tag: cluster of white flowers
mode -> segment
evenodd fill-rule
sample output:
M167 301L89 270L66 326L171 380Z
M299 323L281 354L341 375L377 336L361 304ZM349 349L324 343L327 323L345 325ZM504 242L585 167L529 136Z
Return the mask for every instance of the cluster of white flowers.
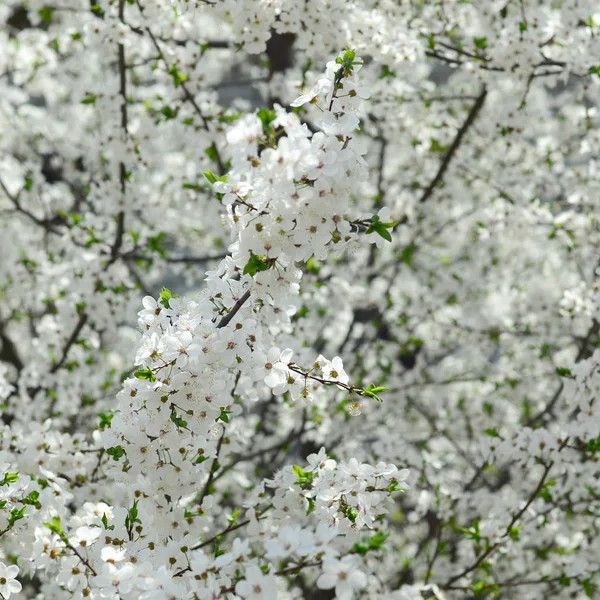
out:
M410 600L494 597L519 600L593 598L599 591L600 361L600 175L598 167L600 18L597 0L416 2L357 0L71 0L3 0L0 11L0 598L145 600L311 598Z
M294 264L314 256L324 259L331 247L346 244L353 237L348 198L350 189L366 174L361 147L353 138L360 120L354 114L360 99L353 94L336 97L358 85L356 74L362 63L350 50L328 64L329 91L321 99L328 107L319 133L313 135L297 117L280 108L236 121L227 132L228 140L248 140L248 146L235 144L228 178L205 173L228 209L229 221L236 238L218 269L208 272L203 292L192 299L179 299L164 288L158 301L146 296L137 322L142 333L137 349L134 375L124 381L116 412L107 414L93 440L101 447L82 443L81 451L96 456L91 478L80 480L98 494L95 476L101 467L104 477L120 485L102 491L102 502L85 502L75 513L69 514L64 480L51 471L40 470L66 500L45 508L36 492L21 502L38 508L48 520L28 523L33 539L30 570L44 569L64 592L82 597L149 598L220 597L233 591L243 598L275 597L283 576L307 569L323 589L335 587L341 597L351 597L353 589L365 587L369 565L357 570L356 545L363 529L380 530L387 497L400 490L409 472L383 462L374 467L352 460L338 464L322 451L309 457L309 468L289 467L263 483L232 513L214 497L214 481L235 475L235 455L244 452L249 425L238 417L252 413L257 391L271 391L307 405L320 388L340 388L348 394L376 397L373 385L366 389L351 385L340 358L313 357L304 369L307 351L294 362L294 351L276 347L279 334L291 331L289 305L298 293L301 273ZM6 470L5 483L11 497L25 493L15 487L19 478ZM247 525L244 539L220 541L228 532ZM8 532L21 517L6 503ZM342 577L342 571L353 568L352 577ZM17 583L5 589L15 591Z
M374 566L359 559L370 550L377 551L384 537L380 524L392 493L403 488L408 472L383 463L372 467L352 461L337 464L322 451L309 457L309 466L304 469L298 466L286 468L269 480L239 509L230 514L208 494L200 503L193 493L175 503L163 489L151 495L138 490L129 508L112 507L103 502L85 503L78 515L65 524L55 515L44 529L35 529L34 565L54 576L56 583L70 593L88 597L152 598L217 597L233 592L243 598L276 597L278 588L285 589L284 576L306 569L309 577L319 577L317 585L323 588L337 587L348 595L352 588L364 587L368 573ZM354 571L348 581L340 576L340 564ZM373 540L365 546L361 533L365 529L375 532L364 539ZM244 527L244 538L225 535Z

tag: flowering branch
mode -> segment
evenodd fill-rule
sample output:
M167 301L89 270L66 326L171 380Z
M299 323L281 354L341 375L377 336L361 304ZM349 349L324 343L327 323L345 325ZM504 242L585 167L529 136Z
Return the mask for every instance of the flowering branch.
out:
M499 548L510 535L514 525L515 525L527 510L532 503L538 496L544 486L548 475L554 463L545 464L544 470L538 484L524 505L512 518L509 524L506 528L499 541L488 547L483 553L479 555L474 563L449 579L442 587L442 589L448 589L452 584L461 579L466 575L474 571L494 552Z

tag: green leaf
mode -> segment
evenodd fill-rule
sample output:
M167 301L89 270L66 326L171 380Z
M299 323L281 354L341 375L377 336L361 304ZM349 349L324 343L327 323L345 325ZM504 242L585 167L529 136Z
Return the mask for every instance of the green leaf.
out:
M36 490L31 492L28 496L23 498L22 501L23 504L34 506L38 511L41 507L41 503L39 501L40 492Z
M414 255L418 249L417 245L412 242L402 250L400 254L399 260L407 265L411 265L413 260Z
M163 287L161 292L160 295L160 302L165 308L169 308L169 301L174 298L178 298L180 296L176 295L174 296L171 291L167 288Z
M354 544L353 550L359 555L364 556L370 551L378 551L382 548L385 541L391 535L388 533L384 533L383 531L379 531L371 538L363 538L362 542L357 543L359 544Z
M449 145L443 145L439 143L437 139L433 138L430 138L430 152L444 153L448 151L449 147Z
M355 56L355 51L348 49L347 48L342 59L343 63L346 63L351 64L353 60L354 62Z
M306 263L306 271L314 274L318 274L321 268L319 263L315 258L313 255Z
M156 377L154 373L151 369L147 368L148 369L141 369L134 372L134 377L139 379L142 380L149 380L150 382L154 382L156 381Z
M600 435L595 439L589 440L587 444L587 449L592 455L593 456L596 452L600 451Z
M565 368L557 367L556 372L559 376L573 378L571 371L569 368Z
M8 485L17 481L18 481L18 473L5 473L4 478L0 482L0 486Z
M24 518L26 509L26 505L23 505L20 509L14 508L11 511L9 519L9 526L12 527L16 521L20 520L20 519Z
M473 42L476 47L482 50L486 50L487 48L487 38L485 37L481 37L479 38L473 38Z
M47 24L51 23L54 9L49 6L45 6L39 10L38 13L42 21Z
M118 462L121 457L125 455L125 453L124 449L120 446L115 446L117 447L113 447L106 449L106 451L107 455L111 456L115 462Z
M216 183L217 182L222 182L227 183L228 177L227 179L227 175L224 175L219 177L215 175L212 171L206 171L204 172L203 173L204 177L212 184Z
M597 585L593 582L591 578L587 579L582 582L584 591L586 595L590 598L594 598L594 593L597 589Z
M102 430L111 426L111 422L114 416L114 414L110 412L102 412L97 416L100 420L98 427L101 431Z
M368 389L371 392L375 394L381 393L389 390L389 388L381 386L375 386L371 384Z
M367 543L361 543L363 542L354 544L353 549L352 547L353 552L359 554L360 556L364 556L368 553L369 549L369 547Z
M528 27L526 23L524 22L520 22L519 25L519 30L521 33L525 31L527 31Z
M276 111L266 108L262 108L256 113L263 126L263 130L268 134L272 131L273 128L271 124L276 118Z
M138 516L139 512L138 511L138 502L136 499L133 503L132 508L128 509L128 513L125 519L125 526L127 529L131 529L135 523L141 524L142 523Z
M299 310L293 315L292 319L294 322L300 319L305 318L307 317L310 312L310 310L304 303Z
M189 183L183 183L182 185L182 189L184 189L198 191L202 190L202 188L199 184Z
M220 179L211 171L206 171L204 172L203 173L204 177L212 184L216 183Z
M387 539L391 534L388 532L379 531L370 539L369 544L369 549L377 551L381 549Z
M395 78L396 74L392 71L391 71L387 65L383 65L381 69L382 71L379 77L379 79L390 78Z
M97 4L92 4L94 5L91 5L90 9L93 14L98 17L103 17L105 13L101 6Z
M170 415L170 419L178 428L182 428L183 429L187 428L188 422L186 421L182 418L178 416L175 410L173 410Z
M293 465L293 471L296 475L298 477L304 476L305 472L304 471L301 467L297 465Z
M483 581L479 580L474 583L473 584L472 590L475 597L481 596L484 593L488 591L490 586L485 583L485 581Z
M216 148L214 142L213 144L204 150L204 152L208 157L211 161L217 163L218 161L219 156Z
M400 223L398 221L385 223L381 221L377 215L372 217L367 221L370 223L365 233L367 234L376 233L386 240L386 241L392 242L392 237L388 230L388 229L392 229Z
M163 259L166 255L166 249L163 244L164 244L165 232L161 232L156 235L148 239L148 247L153 251L160 255Z
M229 114L220 114L218 118L218 121L222 123L230 124L235 122L239 120L241 117L243 113L239 112L235 112L237 113Z
M54 533L55 533L62 537L64 534L62 527L60 518L56 516L48 522L43 523L44 526Z
M97 96L95 95L89 95L81 101L81 104L94 104L96 100Z
M386 489L386 491L390 494L397 491L406 491L399 484L399 483L395 478L391 480L391 482Z
M169 70L168 73L172 76L173 80L173 84L175 88L177 88L188 79L187 75L178 71L177 65L173 64Z
M248 262L244 267L243 274L248 274L252 276L259 272L265 271L272 267L275 263L275 259L270 259L263 255L256 255L252 252L250 252L250 258Z
M382 386L375 386L374 384L370 384L366 389L359 391L359 395L366 396L374 399L379 402L383 402L383 399L378 395L390 389Z
M233 411L229 411L222 407L220 409L220 416L216 417L215 421L219 421L220 420L226 423L229 423L229 414L232 414Z
M392 242L392 237L385 227L378 226L375 232L388 242Z
M173 110L170 106L164 106L160 111L160 113L164 116L165 116L166 120L171 120L176 118L178 113L178 111L177 110Z
M551 479L544 484L542 488L538 494L540 498L549 503L551 503L553 500L551 492L551 488L557 483L555 479Z
M109 530L114 530L114 525L108 525L108 520L105 512L103 515L101 519L102 524L103 522L104 529Z
M293 469L294 473L297 477L296 484L304 488L311 486L315 475L311 472L306 472L300 467L294 464Z

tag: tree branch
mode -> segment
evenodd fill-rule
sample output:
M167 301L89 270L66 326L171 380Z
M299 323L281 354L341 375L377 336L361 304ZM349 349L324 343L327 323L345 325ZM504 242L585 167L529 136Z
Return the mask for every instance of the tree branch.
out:
M127 92L127 72L125 56L125 46L119 42L118 47L118 63L120 84L119 93L121 97L121 127L126 140L128 133ZM110 258L108 265L112 264L117 260L119 252L123 242L123 237L125 229L125 213L123 208L118 214L116 219L117 227L114 241L111 248ZM123 203L126 190L127 170L124 163L120 161L119 168L119 176L121 193ZM125 0L119 0L119 18L121 23L125 23L124 14Z
M210 131L207 119L196 102L193 95L189 90L184 82L180 80L179 84L185 95L186 99L192 106L202 121L204 129L208 132ZM167 60L157 40L149 28L145 28L154 45L160 57L168 69L169 66ZM218 166L219 175L225 175L226 170L215 143L213 142L211 146L214 152L215 160Z
M421 203L427 201L432 195L437 186L441 183L453 157L458 149L466 133L475 121L484 103L487 93L486 87L484 86L476 101L473 105L465 121L457 133L434 178L425 190L419 201Z
M229 323L241 308L246 301L250 298L250 292L248 289L241 298L239 298L235 305L231 309L219 322L215 328L222 328L228 325Z
M544 485L547 477L554 463L552 462L545 466L543 474L537 486L525 504L512 518L505 530L499 541L492 545L480 555L472 565L466 568L461 572L449 579L442 587L442 589L448 589L454 583L466 575L475 570L502 544L504 539L509 536L512 529L515 524L522 516L537 497Z

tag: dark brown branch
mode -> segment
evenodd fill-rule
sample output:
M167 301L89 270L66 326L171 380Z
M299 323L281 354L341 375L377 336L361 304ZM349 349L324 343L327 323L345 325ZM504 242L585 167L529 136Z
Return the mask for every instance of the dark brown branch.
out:
M68 353L70 349L76 341L80 333L87 321L88 317L84 312L81 312L77 323L70 336L66 342L63 348L62 355L59 361L53 365L54 366L50 369L50 373L55 373L62 367L66 360Z
M208 132L210 132L209 124L207 119L196 102L193 95L189 90L184 82L180 80L179 84L183 91L187 101L190 103L202 121L204 129ZM157 40L149 28L145 28L154 45L160 57L167 68L169 68L168 62ZM225 175L226 170L215 143L213 142L211 146L214 152L215 157L220 175Z
M213 460L211 466L209 473L208 478L203 488L197 501L197 505L201 506L204 500L209 491L215 476L215 474L219 467L219 457L225 436L226 429L224 427L218 442L216 450L216 455ZM239 374L238 377L239 380Z
M21 205L19 197L20 193L16 195L11 194L1 179L0 180L0 186L6 195L13 204L16 211L22 214L41 227L48 232L58 235L62 235L61 231L55 228L55 223L49 219L41 219L37 217L32 213Z
M125 49L123 44L118 43L118 63L120 84L119 93L121 97L121 128L126 138L128 134L127 92L127 72L125 56ZM114 241L111 247L110 258L108 265L110 265L116 261L118 257L119 251L122 245L125 228L125 215L124 210L121 210L116 217L116 223L117 227ZM119 168L119 176L121 193L124 197L126 190L127 170L124 163L120 161ZM119 0L119 18L121 23L125 23L124 18L124 14L125 0Z
M224 253L211 256L192 256L170 257L160 257L160 259L168 263L202 264L214 260L223 260L228 254ZM152 261L156 258L138 254L125 254L121 257L126 260L133 260Z
M600 321L594 320L584 339L583 339L576 358L575 363L585 360L591 357L592 353L590 349L590 341L600 333ZM561 395L565 385L561 382L553 396L544 409L529 419L525 425L529 427L535 427L539 425L546 415L551 415L553 410Z
M455 449L457 452L476 473L478 472L478 468L468 454L448 432L438 428L435 418L430 412L411 396L407 396L407 402L409 406L413 408L423 416L428 423L432 430L432 432L446 438ZM488 488L492 487L490 483L484 478L484 482Z
M123 44L118 44L118 62L120 82L120 88L119 93L122 97L121 112L121 126L126 137L128 133L127 129L128 121L127 111L126 68L124 46ZM63 348L61 357L58 362L51 367L50 373L56 373L65 363L70 350L77 340L83 328L88 321L89 317L83 310L79 314L79 318L74 328L66 342ZM102 270L106 271L119 257L119 251L122 245L125 226L124 215L123 209L116 217L117 223L117 228L114 241L111 247L110 258ZM120 173L120 182L122 195L125 193L127 172L124 163L120 163L119 167ZM126 0L119 0L119 18L124 24L124 10ZM43 387L39 386L30 391L32 396L36 395ZM52 417L53 405L50 406L50 415Z
M219 475L213 478L213 482L217 481L232 469L242 462L246 462L273 452L275 452L274 456L268 460L269 465L273 465L274 458L280 450L284 448L295 440L300 440L306 428L306 411L303 412L302 422L297 430L292 430L285 439L279 441L265 448L260 449L253 452L240 454L232 456L232 462L220 469Z
M93 576L97 576L97 572L92 566L88 559L84 558L77 549L76 547L71 544L65 536L62 540L66 545L66 547L70 549L89 570Z
M2 347L0 350L0 361L3 361L12 364L19 373L24 368L24 364L13 341L9 338L4 329L3 323L0 327L0 342L2 343Z
M431 557L428 562L427 568L427 572L425 574L424 582L427 584L430 578L433 573L433 567L437 559L440 554L442 547L442 541L443 523L438 519L435 520L436 530L436 544L435 549Z
M498 588L515 587L531 585L538 585L551 584L560 581L561 577L555 577L553 578L525 580L520 580L501 582L496 582L484 585L480 590L484 591L488 589L492 590ZM445 589L452 590L456 590L468 592L472 592L473 591L471 586L450 586Z
M441 41L437 39L436 44L437 44L451 51L456 52L456 54L465 56L473 59L482 61L487 63L492 60L488 57L483 55L472 53L468 51L461 48L456 47Z
M235 304L230 310L219 322L215 328L222 328L228 325L229 323L241 308L246 301L250 298L250 292L248 289L244 294Z
M200 549L214 542L219 538L231 532L239 529L251 522L247 519L236 524L231 524L224 530L210 538L192 547L191 550L195 550ZM181 576L178 572L173 577Z
M487 93L486 87L484 86L476 101L473 105L465 121L457 133L434 178L425 190L419 201L422 203L426 201L431 197L437 186L441 183L453 157L458 149L465 135L476 119L484 103Z
M499 541L492 545L478 557L474 563L459 573L448 580L442 587L442 589L447 589L454 583L466 575L475 570L503 543L504 539L508 537L513 527L520 519L529 507L538 496L544 485L547 477L554 463L552 462L545 466L543 474L537 486L525 504L512 518L509 524L506 528Z

